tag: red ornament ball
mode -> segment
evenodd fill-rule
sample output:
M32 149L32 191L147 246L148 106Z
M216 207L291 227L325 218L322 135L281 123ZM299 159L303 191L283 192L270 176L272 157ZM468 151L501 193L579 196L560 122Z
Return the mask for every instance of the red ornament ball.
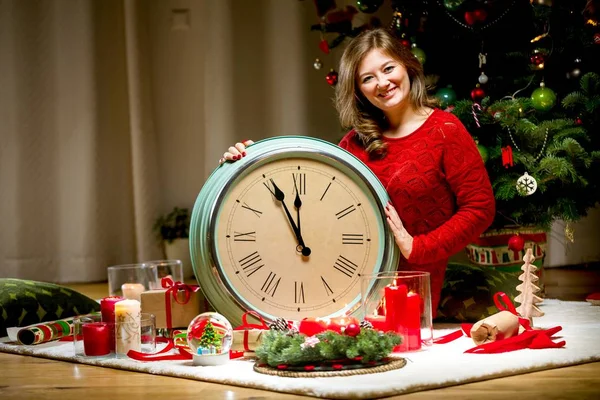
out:
M508 241L508 247L510 250L517 251L521 251L524 249L525 241L522 236L518 235L513 235Z
M575 120L575 124L578 125L582 125L583 123L582 119L580 118L576 118Z
M470 26L472 26L477 23L484 23L487 17L487 12L483 9L477 9L473 11L469 11L465 12L464 17L466 23Z
M482 100L485 96L485 91L480 87L478 86L472 90L471 93L471 97L473 101L478 102Z
M353 337L357 336L360 333L361 329L359 325L354 323L351 323L346 326L345 331L344 330L345 335Z
M335 86L337 84L338 78L338 73L334 70L333 69L326 75L326 79L327 83L331 86Z
M411 44L410 40L406 39L401 39L401 41L400 41L403 46L409 48L409 49L411 48Z
M530 58L531 63L537 66L538 66L544 63L545 62L545 58L544 54L540 53L534 53Z

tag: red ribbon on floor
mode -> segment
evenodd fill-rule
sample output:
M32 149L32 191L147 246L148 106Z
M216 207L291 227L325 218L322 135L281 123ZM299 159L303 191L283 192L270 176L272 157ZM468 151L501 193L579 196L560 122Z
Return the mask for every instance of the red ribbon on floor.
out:
M156 339L157 343L168 343L163 349L156 353L144 353L132 350L128 351L127 356L133 359L140 361L153 361L176 360L189 360L193 359L192 354L181 348L178 348L179 354L164 354L175 348L173 340L167 338L159 337Z
M156 353L144 353L132 350L128 351L127 356L138 361L154 361L177 360L189 360L193 359L192 354L180 347L176 347L173 340L163 337L159 337L155 340L159 343L168 343L163 349ZM230 351L230 359L233 359L243 357L243 352ZM165 354L174 348L177 348L179 354Z
M507 352L529 348L532 349L555 348L565 347L566 341L555 342L551 339L554 334L562 330L562 326L558 326L547 329L536 329L532 328L529 320L520 316L510 299L504 292L497 292L494 296L494 302L497 308L501 311L508 311L519 317L519 323L526 330L520 334L507 339L503 339L480 345L465 351L465 353L481 354L485 354ZM465 335L470 338L470 330L474 324L461 324L461 329L440 337L433 340L434 344L442 344L451 342Z

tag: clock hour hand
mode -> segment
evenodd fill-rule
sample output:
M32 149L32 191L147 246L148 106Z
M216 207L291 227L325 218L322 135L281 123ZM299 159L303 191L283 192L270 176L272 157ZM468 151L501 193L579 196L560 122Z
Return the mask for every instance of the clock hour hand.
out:
M300 213L300 207L302 206L302 202L301 200L298 192L296 192L296 197L294 203L295 208L296 206L297 216L297 227L300 234L301 234L301 230Z
M293 219L284 201L285 195L278 187L272 179L270 179L274 189L274 192L272 192L277 200L281 202L284 208L287 217L291 225L295 235L299 244L299 247L303 256L308 256L311 252L310 248L306 247L303 240L299 229Z
M302 207L302 202L300 197L299 195L299 191L296 183L296 179L293 175L294 181L294 185L296 192L296 196L294 201L294 205L297 211L297 225L299 233L301 234L300 210L301 205Z

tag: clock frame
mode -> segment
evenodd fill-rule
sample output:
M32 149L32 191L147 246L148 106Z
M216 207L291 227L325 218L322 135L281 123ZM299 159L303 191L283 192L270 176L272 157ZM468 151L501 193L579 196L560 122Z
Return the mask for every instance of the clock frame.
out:
M193 267L198 281L206 297L213 307L235 325L239 325L245 311L256 311L269 322L280 316L292 321L306 317L330 317L347 314L358 316L360 305L361 287L360 276L395 270L398 262L398 250L385 219L383 208L388 201L386 190L373 173L361 161L340 147L320 139L300 136L280 136L259 141L250 146L247 156L238 161L222 164L212 173L199 193L192 214L190 229L190 250Z

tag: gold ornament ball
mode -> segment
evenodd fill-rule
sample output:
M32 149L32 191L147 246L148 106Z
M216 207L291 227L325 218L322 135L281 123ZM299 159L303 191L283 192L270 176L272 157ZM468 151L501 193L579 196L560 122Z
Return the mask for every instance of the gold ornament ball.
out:
M318 58L316 58L313 64L313 66L315 70L319 70L321 69L323 65L320 59Z

